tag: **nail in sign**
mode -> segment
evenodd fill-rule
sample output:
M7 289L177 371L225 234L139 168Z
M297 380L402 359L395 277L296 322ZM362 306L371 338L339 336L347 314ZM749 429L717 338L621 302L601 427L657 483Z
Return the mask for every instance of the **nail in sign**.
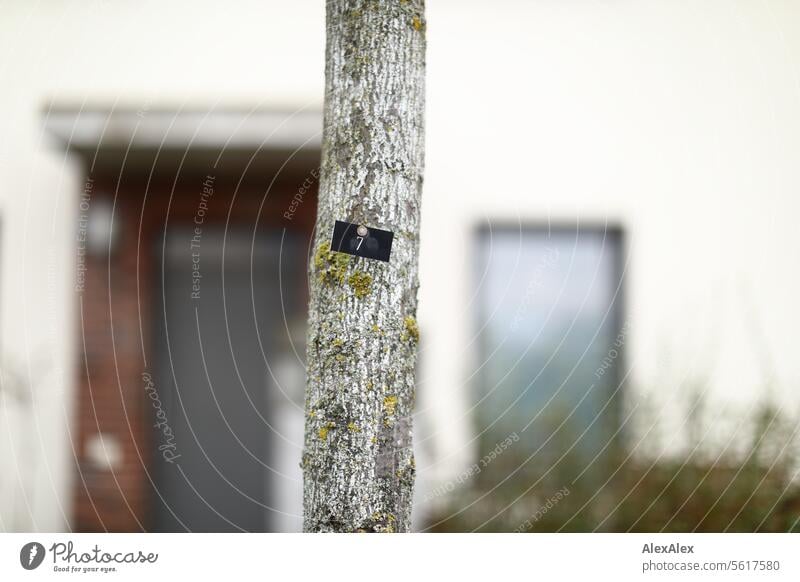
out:
M393 232L342 221L336 221L332 235L331 250L370 259L380 260L385 262L389 261L394 234Z

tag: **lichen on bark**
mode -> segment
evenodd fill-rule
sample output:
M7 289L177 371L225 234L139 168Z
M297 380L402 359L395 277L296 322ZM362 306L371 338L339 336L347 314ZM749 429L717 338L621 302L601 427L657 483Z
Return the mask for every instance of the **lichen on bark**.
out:
M416 346L419 332L416 325L420 204L423 172L425 35L424 5L423 1L328 0L327 5L326 88L321 176L316 232L309 281L310 286L305 437L303 457L304 483L304 527L305 531L368 532L401 532L409 530L414 471L411 418L414 396ZM389 262L352 257L331 251L329 244L335 219L397 232Z

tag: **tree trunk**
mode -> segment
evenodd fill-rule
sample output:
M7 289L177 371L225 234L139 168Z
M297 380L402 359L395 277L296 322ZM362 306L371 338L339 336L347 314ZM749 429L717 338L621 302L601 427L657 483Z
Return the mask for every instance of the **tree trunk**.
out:
M302 464L304 472L304 527L305 531L366 532L408 531L414 475L411 414L414 400L416 347L419 337L416 321L420 206L424 156L424 80L425 28L423 0L327 0L326 90L320 190L315 240L310 269L310 292L305 444ZM329 250L334 221L339 220L395 232L389 262L346 255Z

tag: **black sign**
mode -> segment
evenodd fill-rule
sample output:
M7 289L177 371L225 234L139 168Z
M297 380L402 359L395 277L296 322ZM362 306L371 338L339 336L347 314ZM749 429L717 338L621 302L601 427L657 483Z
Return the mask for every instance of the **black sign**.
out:
M393 232L341 221L336 221L332 235L331 250L356 256L388 262L390 255L394 234Z

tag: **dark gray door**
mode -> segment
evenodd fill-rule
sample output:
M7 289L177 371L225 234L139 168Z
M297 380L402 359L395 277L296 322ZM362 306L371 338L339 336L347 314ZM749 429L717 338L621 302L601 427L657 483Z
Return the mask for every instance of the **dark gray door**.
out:
M258 237L253 245L253 232L204 229L198 238L192 229L170 229L166 237L159 237L156 244L161 281L157 291L158 320L155 382L164 414L158 413L154 430L154 530L159 531L265 531L269 529L268 493L270 424L267 395L269 387L268 363L276 333L283 325L279 277L280 235Z

